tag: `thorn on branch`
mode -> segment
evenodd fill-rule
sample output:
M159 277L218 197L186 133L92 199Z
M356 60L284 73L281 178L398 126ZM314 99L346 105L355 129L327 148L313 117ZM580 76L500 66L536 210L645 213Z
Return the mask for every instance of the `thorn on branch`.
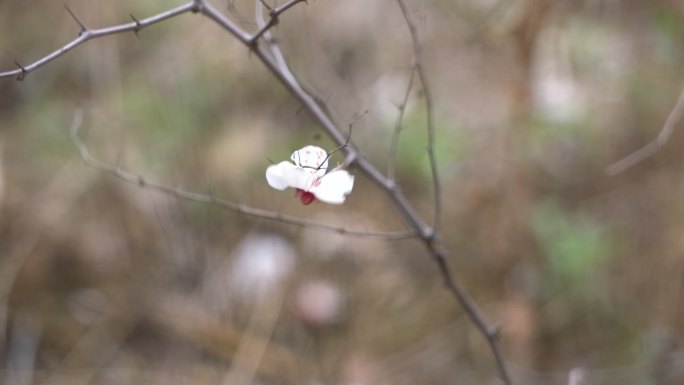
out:
M269 6L266 2L265 0L260 0L261 4L268 10L270 11L268 12L273 12L273 7Z
M18 61L14 61L14 62L19 68L21 72L17 74L16 79L16 80L21 81L23 81L28 73L28 72Z
M79 26L80 26L81 30L79 33L79 36L88 31L88 29L85 25L75 13L65 4L66 5L64 5L67 11Z
M131 19L135 22L136 26L134 30L133 30L135 35L136 35L137 38L139 32L142 28L142 26L139 20L132 14L130 14Z

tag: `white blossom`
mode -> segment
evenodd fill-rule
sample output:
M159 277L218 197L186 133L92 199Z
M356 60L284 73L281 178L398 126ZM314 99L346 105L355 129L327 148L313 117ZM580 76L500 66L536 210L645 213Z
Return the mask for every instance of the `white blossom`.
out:
M289 187L296 189L296 195L303 204L308 204L317 199L330 204L342 204L353 187L354 177L345 170L337 168L328 173L328 153L322 148L310 145L294 152L291 157L292 162L284 161L268 167L266 171L266 178L269 185L277 190L284 190Z

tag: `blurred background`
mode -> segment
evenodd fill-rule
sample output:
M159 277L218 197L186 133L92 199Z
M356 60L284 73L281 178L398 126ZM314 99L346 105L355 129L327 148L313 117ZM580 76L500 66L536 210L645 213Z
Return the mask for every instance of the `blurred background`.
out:
M356 171L356 187L344 205L301 205L291 192L270 189L263 175L270 162L288 159L292 151L308 144L334 148L323 132L247 49L203 16L187 14L144 30L92 41L19 81L0 78L0 381L6 384L498 384L494 361L484 341L442 285L437 270L419 242L357 239L245 217L210 206L185 202L126 184L86 166L67 135L76 107L85 111L82 133L94 157L160 183L305 218L357 230L399 230L403 222L379 190ZM654 156L616 176L607 176L605 168L656 137L684 86L684 4L679 0L427 0L409 0L424 45L425 63L435 100L438 160L444 187L443 236L454 270L492 323L501 323L503 349L516 384L684 384L684 122L678 122L667 145ZM390 141L411 72L412 54L409 33L394 0L316 0L290 9L273 31L297 76L328 104L343 129L362 111L369 112L354 124L353 141L383 171L387 166ZM69 42L80 31L60 2L0 0L0 70L16 69L15 60L25 65ZM432 189L427 157L425 107L419 83L410 94L396 161L397 178L408 197L428 220L432 217ZM73 0L67 3L89 27L102 27L147 17L182 2ZM255 30L253 0L215 3L246 30Z

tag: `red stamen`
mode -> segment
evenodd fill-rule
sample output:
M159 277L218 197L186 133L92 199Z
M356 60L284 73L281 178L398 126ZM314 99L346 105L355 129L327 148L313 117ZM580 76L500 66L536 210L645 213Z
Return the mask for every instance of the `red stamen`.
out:
M299 198L299 199L303 205L307 205L311 203L316 200L315 195L307 191L305 191L301 189L296 189L295 193L295 197Z

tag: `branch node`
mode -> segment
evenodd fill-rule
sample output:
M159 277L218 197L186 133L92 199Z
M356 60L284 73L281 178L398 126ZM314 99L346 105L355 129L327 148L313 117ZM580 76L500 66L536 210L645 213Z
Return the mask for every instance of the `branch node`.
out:
M137 185L141 187L145 187L147 184L146 180L141 176L137 176Z
M500 324L496 324L489 327L486 332L488 337L492 339L498 340L500 336L501 330L501 326Z
M428 244L429 244L431 248L434 248L435 246L434 242L436 238L435 234L436 234L435 230L431 227L426 227L423 232L423 237Z
M81 19L65 4L65 8L70 15L80 27L81 31L79 32L79 36L88 31L90 30L85 26L85 25Z
M194 0L193 3L193 7L191 10L192 13L199 13L203 11L204 5L203 0Z
M16 79L18 81L23 81L28 73L28 72L18 61L14 61L14 63L18 66L21 71L21 72L17 74Z

